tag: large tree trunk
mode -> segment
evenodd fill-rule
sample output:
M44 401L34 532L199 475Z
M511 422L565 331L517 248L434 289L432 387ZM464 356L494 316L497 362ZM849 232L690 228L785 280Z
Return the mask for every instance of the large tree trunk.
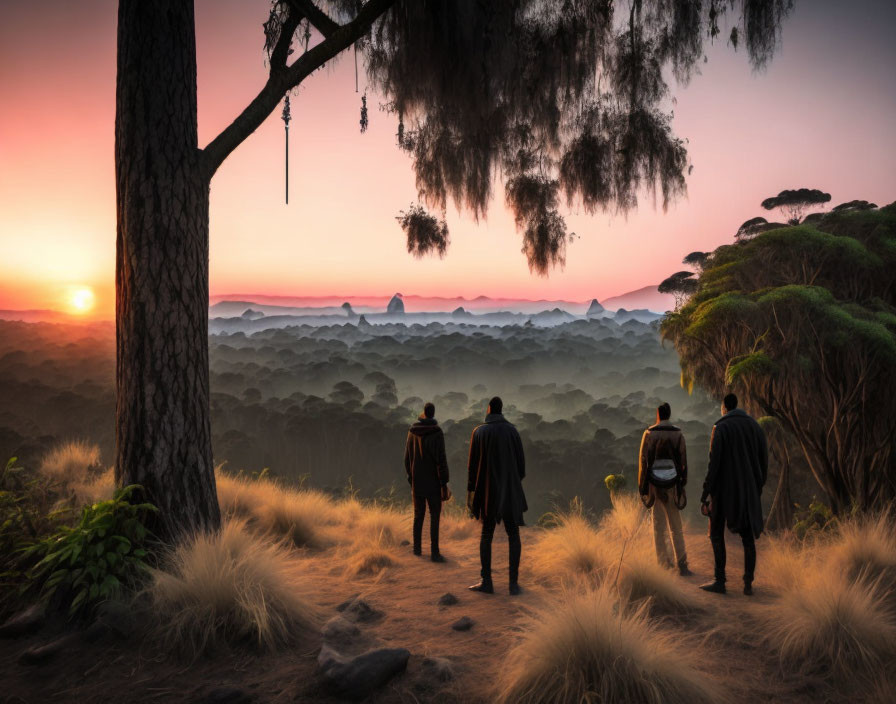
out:
M201 168L197 137L196 54L193 0L120 0L118 23L118 67L115 134L117 205L116 310L117 318L117 438L116 475L121 483L143 485L146 497L160 508L157 531L163 539L173 540L197 530L216 530L221 523L213 471L209 414L208 353L208 178Z

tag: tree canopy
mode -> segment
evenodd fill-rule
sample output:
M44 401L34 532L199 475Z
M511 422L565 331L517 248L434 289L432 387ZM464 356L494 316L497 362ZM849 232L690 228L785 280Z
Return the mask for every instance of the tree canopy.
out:
M887 507L896 499L896 425L893 420L896 410L896 283L892 274L896 261L896 204L882 208L830 213L812 224L771 229L739 244L721 246L712 254L688 304L665 318L661 327L664 338L673 341L681 359L683 384L690 386L697 383L717 395L734 388L765 415L774 417L795 437L813 473L837 513L854 504L865 510Z
M799 224L803 214L810 205L820 205L831 201L831 195L816 189L801 188L793 190L783 190L777 196L769 197L762 201L761 205L764 209L771 210L779 207L789 215L788 223L792 225Z

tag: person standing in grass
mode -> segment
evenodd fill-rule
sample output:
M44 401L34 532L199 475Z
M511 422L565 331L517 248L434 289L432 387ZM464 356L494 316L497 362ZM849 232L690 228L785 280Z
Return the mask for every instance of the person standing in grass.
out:
M521 552L520 526L524 525L523 513L528 509L521 482L525 475L525 461L521 439L517 429L503 416L503 401L497 396L490 400L485 423L474 429L471 439L468 469L467 505L473 517L482 521L482 530L480 542L481 580L469 590L492 594L494 590L491 569L491 550L496 524L503 522L508 538L509 548L509 591L512 596L521 592L518 581Z
M709 533L715 560L715 580L700 587L712 593L726 593L726 566L725 525L733 532L740 535L744 550L744 594L751 595L756 562L755 540L763 530L761 492L767 478L768 452L766 437L760 425L739 407L736 394L728 394L723 400L721 417L712 428L709 464L701 498L702 512L710 518Z
M687 478L687 459L685 439L681 430L670 422L671 410L669 403L662 403L657 409L656 424L645 430L640 446L638 480L639 493L645 506L651 510L656 554L660 564L669 568L677 567L682 577L694 574L689 570L680 512L686 505L685 485ZM670 554L669 539L670 532L675 561Z
M449 475L445 446L444 434L435 417L435 405L427 402L418 420L409 430L406 442L404 462L409 484L411 485L414 508L413 533L413 552L417 555L422 555L422 529L427 505L430 513L430 527L431 561L436 562L445 562L439 548L439 527L442 501L451 497L448 487Z

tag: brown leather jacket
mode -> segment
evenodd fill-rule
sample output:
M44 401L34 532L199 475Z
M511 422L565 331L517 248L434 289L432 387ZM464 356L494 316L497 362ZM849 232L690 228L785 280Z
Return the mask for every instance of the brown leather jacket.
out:
M687 464L686 445L682 431L667 420L663 420L644 431L642 438L639 455L638 487L642 500L650 508L658 498L665 503L669 491L673 492L674 499L679 508L683 508L686 502L684 489L687 479ZM658 489L649 480L649 471L658 456L671 458L682 480L679 487L668 490Z

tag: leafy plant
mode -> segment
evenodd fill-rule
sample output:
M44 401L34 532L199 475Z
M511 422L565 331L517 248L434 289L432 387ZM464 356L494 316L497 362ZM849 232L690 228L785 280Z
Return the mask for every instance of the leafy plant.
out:
M0 470L0 612L4 612L6 605L16 598L19 585L27 580L27 572L31 562L24 551L57 528L61 520L71 515L71 509L51 510L54 496L50 488L50 480L17 464L17 458L13 457Z
M839 523L829 506L814 498L806 509L801 509L797 504L797 511L794 517L794 524L793 529L794 533L799 540L806 540L824 533L834 532L838 527Z
M615 493L625 488L628 483L624 474L610 474L605 477L604 482L608 490L611 494Z
M130 503L131 496L142 487L132 485L116 491L112 499L84 507L79 522L73 526L62 525L57 531L26 549L24 554L41 558L29 572L30 588L40 588L40 596L43 601L62 608L68 607L69 616L82 615L91 611L98 603L118 597L123 589L134 584L143 576L147 552L146 547L150 534L145 524L148 515L158 510L150 503Z

